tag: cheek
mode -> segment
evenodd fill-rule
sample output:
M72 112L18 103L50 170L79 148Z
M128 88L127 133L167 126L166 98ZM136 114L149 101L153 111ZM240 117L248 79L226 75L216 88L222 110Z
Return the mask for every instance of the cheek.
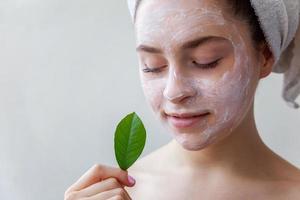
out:
M216 96L214 103L215 105L214 112L215 110L216 122L219 124L225 124L226 122L230 122L230 124L238 124L238 121L243 118L252 102L254 96L255 90L255 86L256 78L254 69L250 66L244 65L246 66L239 66L232 72L227 72L220 81L215 88L214 93Z
M235 55L233 67L228 71L224 73L217 83L211 85L211 92L209 92L212 98L213 96L214 98L210 100L213 102L214 106L213 110L215 115L214 123L218 124L224 128L225 126L229 129L233 129L241 122L239 121L243 119L252 103L255 93L257 83L259 79L259 72L258 72L254 61L249 51L244 44L243 39L241 43L237 42L233 43Z
M163 101L163 91L165 87L165 81L162 79L160 79L150 80L141 76L141 82L143 91L146 99L148 103L151 107L153 111L159 111L162 105Z

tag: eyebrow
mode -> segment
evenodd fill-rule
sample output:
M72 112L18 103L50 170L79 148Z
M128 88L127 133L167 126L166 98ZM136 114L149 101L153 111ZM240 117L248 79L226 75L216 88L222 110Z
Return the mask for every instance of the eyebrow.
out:
M217 41L224 40L226 39L221 37L215 36L205 36L207 37L202 37L194 39L183 44L182 44L180 48L183 49L192 49L204 44L205 43L212 41ZM149 46L142 44L136 48L137 53L138 52L145 52L157 54L162 54L163 52L161 49Z

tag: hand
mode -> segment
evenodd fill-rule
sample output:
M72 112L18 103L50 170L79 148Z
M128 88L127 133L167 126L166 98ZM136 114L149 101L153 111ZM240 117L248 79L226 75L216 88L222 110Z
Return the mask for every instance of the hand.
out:
M135 185L135 180L131 183L128 178L128 172L123 170L119 168L111 167L103 165L99 165L97 164L92 167L83 175L72 185L67 189L64 195L64 200L131 200L131 199L127 192L124 188L126 186L131 187Z

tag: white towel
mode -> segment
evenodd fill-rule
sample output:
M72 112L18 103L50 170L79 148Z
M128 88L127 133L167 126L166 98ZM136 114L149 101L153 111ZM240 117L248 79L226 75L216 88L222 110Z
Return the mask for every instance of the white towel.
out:
M300 17L300 0L251 0L251 3L258 17L260 24L270 48L275 58L275 63L273 67L273 72L278 73L283 73L284 77L283 90L282 95L285 101L293 108L299 108L299 104L295 102L300 93L300 29L299 25ZM133 22L135 21L135 16L137 8L141 0L127 0L128 6Z

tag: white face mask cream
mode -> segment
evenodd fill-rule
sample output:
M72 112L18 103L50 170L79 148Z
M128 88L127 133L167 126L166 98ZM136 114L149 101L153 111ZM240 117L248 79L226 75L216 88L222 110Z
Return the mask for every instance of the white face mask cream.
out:
M259 69L255 68L245 35L242 34L242 28L238 27L230 17L224 16L220 8L205 2L194 1L161 1L157 3L153 0L141 4L139 9L135 26L137 43L156 48L160 51L143 47L139 49L140 78L145 96L153 111L167 129L173 134L175 138L186 150L198 150L229 135L239 124L244 117L252 102L259 77ZM186 114L205 115L184 120L173 115ZM186 43L198 38L197 42Z

